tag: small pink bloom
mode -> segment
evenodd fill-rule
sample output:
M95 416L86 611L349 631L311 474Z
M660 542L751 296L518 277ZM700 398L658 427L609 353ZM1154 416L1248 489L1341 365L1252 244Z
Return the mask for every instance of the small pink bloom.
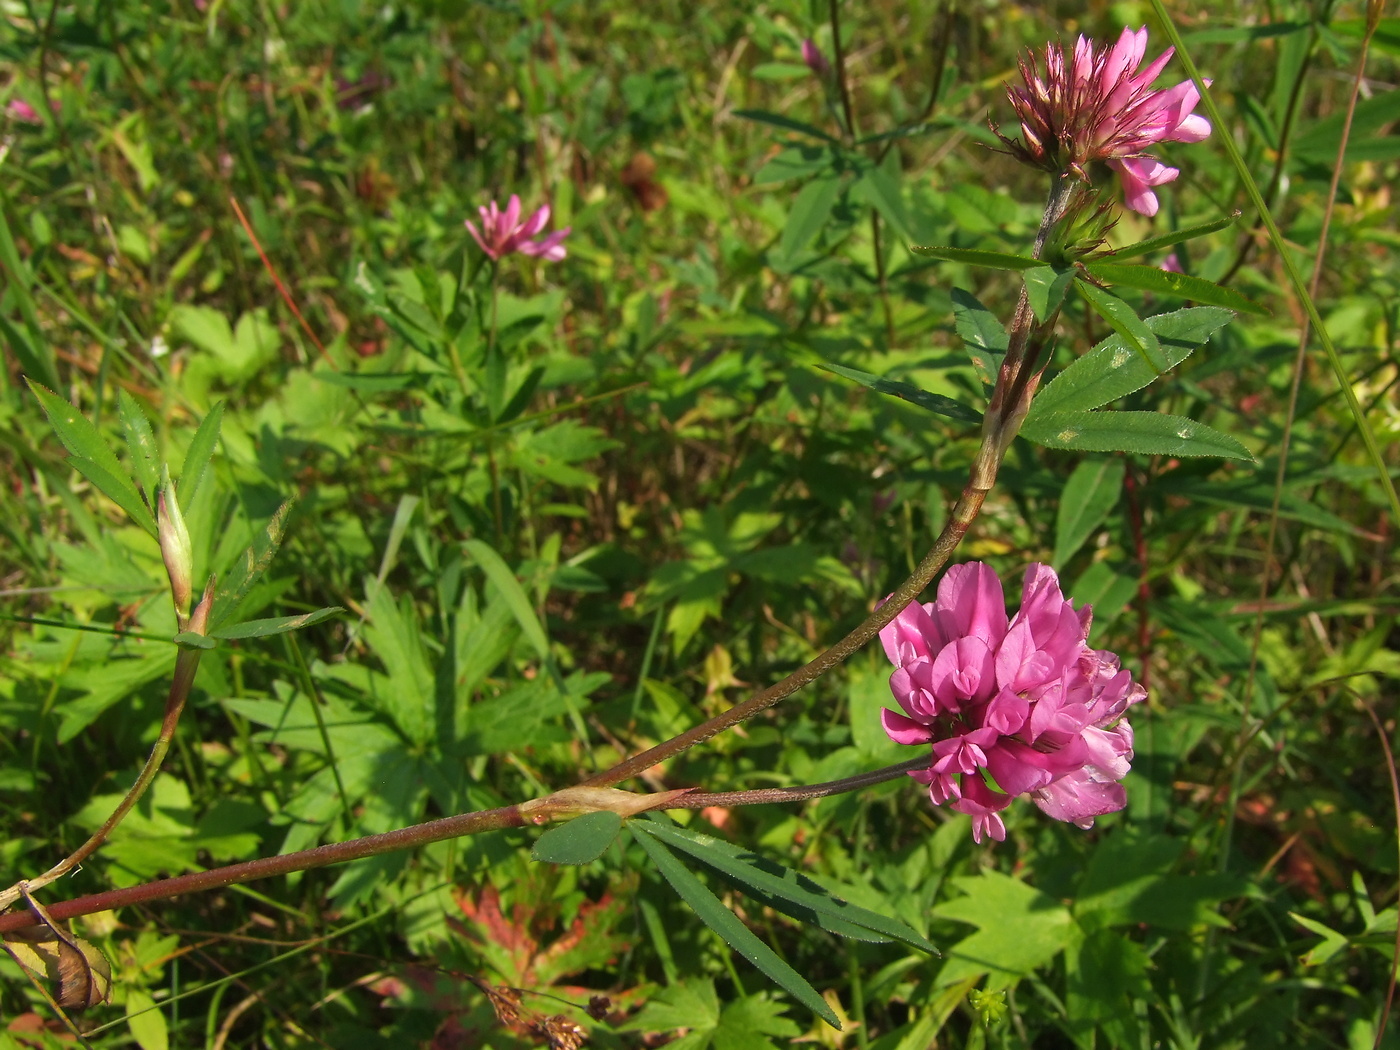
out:
M572 231L570 226L536 239L547 223L550 215L550 205L543 205L530 217L521 222L521 204L518 195L512 195L505 210L501 211L494 200L488 206L480 206L481 231L471 220L465 220L465 225L484 252L494 261L515 251L526 255L541 257L551 261L560 261L567 255L561 241Z
M1153 188L1174 180L1180 172L1143 153L1159 142L1195 143L1208 137L1212 129L1207 119L1192 112L1201 98L1193 82L1187 81L1157 92L1150 87L1174 53L1172 47L1139 70L1146 53L1147 29L1124 30L1116 43L1104 49L1080 35L1070 58L1060 46L1046 45L1043 74L1033 55L1019 63L1024 85L1008 87L1008 96L1021 125L1022 142L1003 139L1019 158L1056 173L1071 172L1088 181L1090 164L1107 163L1122 179L1127 207L1151 217L1159 207Z
M15 98L10 100L7 109L8 113L14 119L26 123L37 125L42 125L43 121L38 112L31 104L22 99Z
M910 605L880 633L887 654L896 667L890 679L891 691L903 711L884 710L881 723L897 743L931 747L929 766L910 775L927 786L934 805L948 804L973 817L975 839L1006 837L1000 813L1016 795L1028 795L1047 815L1088 828L1098 815L1123 808L1127 801L1121 785L1133 754L1131 728L1123 718L1126 709L1146 696L1112 653L1089 649L1090 608L1075 609L1064 597L1055 573L1044 565L1032 565L1025 574L1020 612L1007 617L1000 582L986 564L968 563L950 568L940 582L935 603Z
M826 78L830 71L830 67L827 59L814 41L809 38L802 41L801 52L803 60L810 70L820 78Z
M1170 273L1184 273L1178 254L1174 252L1160 264L1159 268L1164 271Z

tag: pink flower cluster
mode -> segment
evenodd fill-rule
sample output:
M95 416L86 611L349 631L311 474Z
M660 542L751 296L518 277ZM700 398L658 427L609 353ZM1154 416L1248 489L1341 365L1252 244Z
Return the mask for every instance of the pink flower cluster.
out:
M972 817L974 839L1005 840L1005 827L999 814L1016 795L1028 794L1047 815L1088 829L1096 816L1122 809L1127 802L1122 780L1133 754L1133 732L1123 713L1147 695L1111 652L1089 649L1090 607L1076 611L1063 596L1055 572L1045 565L1032 565L1025 574L1021 609L1008 621L1001 582L984 563L965 563L949 569L939 584L935 603L909 605L881 633L881 641L895 669L889 683L903 713L886 709L882 715L885 732L899 744L932 744L931 766L909 774L927 786L934 805L946 803Z
M493 260L517 251L525 255L542 257L551 261L563 260L567 253L561 242L571 233L571 227L566 227L541 238L531 240L547 225L551 211L549 204L543 205L527 219L521 220L522 207L518 195L512 194L503 213L493 199L489 206L480 206L481 231L471 220L465 220L465 225L484 252Z
M1159 207L1153 188L1174 180L1180 172L1142 151L1165 140L1192 144L1207 138L1212 130L1208 120L1192 113L1201 96L1189 79L1161 92L1150 87L1175 52L1170 48L1138 72L1148 43L1146 27L1135 32L1127 28L1110 48L1097 48L1092 40L1080 35L1070 58L1060 46L1046 45L1043 77L1033 55L1019 63L1024 86L1008 88L1008 97L1020 120L1024 142L1007 142L1021 159L1056 172L1071 171L1088 180L1087 165L1104 161L1122 178L1127 206L1147 216L1155 215Z

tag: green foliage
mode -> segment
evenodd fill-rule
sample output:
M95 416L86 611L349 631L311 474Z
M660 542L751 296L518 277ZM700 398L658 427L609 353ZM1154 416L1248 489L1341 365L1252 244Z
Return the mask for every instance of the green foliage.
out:
M1347 150L1317 303L1361 409L1307 355L1280 482L1300 309L1281 267L1316 250L1363 22L1328 5L1212 6L1187 44L1224 113L1207 143L1158 149L1180 171L1154 220L1124 213L1102 249L1058 270L1030 257L1046 180L998 151L987 118L1011 129L1000 81L1022 51L1065 33L1062 20L1006 5L840 4L851 108L800 61L803 38L835 56L825 5L559 4L228 3L71 5L11 12L7 96L33 105L42 124L8 118L0 215L0 451L8 483L0 493L0 887L47 867L100 825L134 777L157 732L179 646L202 648L200 669L163 773L102 850L44 895L48 901L539 797L693 726L787 674L856 624L926 552L962 486L1022 287L1037 318L1060 311L1053 359L995 488L957 557L989 560L1008 582L1033 561L1054 563L1075 602L1093 602L1094 640L1149 684L1124 811L1083 832L1016 802L1004 846L974 847L966 820L904 778L808 804L712 808L677 825L591 813L554 828L489 834L74 922L114 962L114 1000L81 1018L92 1046L538 1046L537 1022L562 1016L603 1047L871 1046L1372 1046L1396 932L1394 813L1369 703L1389 729L1398 657L1386 497L1354 436L1360 421L1393 442L1395 322L1395 20L1381 24ZM890 668L875 645L780 707L667 762L627 788L739 790L833 780L908 758L879 728ZM513 192L572 229L564 261L483 258L461 221ZM217 579L210 635L178 634L155 528L156 496L168 469L190 537L197 590ZM0 959L0 1046L33 1042L54 1015L7 958ZM1239 148L1297 258L1265 248L1225 139ZM323 350L303 330L227 204L232 195ZM1097 7L1080 28L1102 39L1122 28Z

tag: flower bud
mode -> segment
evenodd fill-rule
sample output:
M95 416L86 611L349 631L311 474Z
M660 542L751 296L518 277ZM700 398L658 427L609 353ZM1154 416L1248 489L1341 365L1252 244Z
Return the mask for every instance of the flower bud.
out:
M825 56L812 39L808 38L801 43L801 52L803 60L810 70L820 78L825 79L830 72L830 65Z
M193 562L191 542L178 505L174 488L166 469L157 502L157 519L159 543L170 583L173 601L177 616L183 624L192 595Z

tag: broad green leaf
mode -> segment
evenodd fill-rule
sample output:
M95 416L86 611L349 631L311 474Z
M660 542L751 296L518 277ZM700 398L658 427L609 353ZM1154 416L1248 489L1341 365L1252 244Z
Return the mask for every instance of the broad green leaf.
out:
M967 895L943 902L934 907L934 915L978 926L980 930L947 950L949 958L937 977L937 986L945 987L974 974L989 973L988 990L1006 987L1051 960L1079 935L1069 911L1055 899L1021 881L989 869L979 875L956 877L951 881Z
M1048 265L1042 265L1026 270L1023 275L1029 303L1036 320L1043 323L1061 306L1066 292L1076 273L1072 267L1058 270Z
M878 934L880 940L893 939L934 954L938 951L929 941L902 922L846 902L804 876L776 862L709 836L651 822L644 830L699 860L718 872L743 885L746 893L753 893L775 908L800 920L842 935L872 941L870 934Z
M830 135L811 125L800 122L779 114L760 110L735 110L732 116L757 122L817 138L838 146L838 141Z
M126 1008L127 1024L133 1038L142 1050L168 1050L169 1044L168 1028L163 1012L146 991L134 988L127 991Z
M219 439L224 403L220 401L213 404L201 422L187 450L178 483L178 492L184 506L190 505L198 489Z
M1091 263L1086 268L1093 276L1109 284L1130 287L1251 314L1268 316L1271 312L1261 305L1231 289L1192 275L1169 272L1153 266L1109 263Z
M1356 105L1354 114L1348 114L1343 107L1330 116L1309 126L1293 139L1290 151L1291 159L1331 166L1335 161L1344 127L1350 127L1345 159L1346 163L1364 160L1379 161L1391 160L1400 155L1400 138L1393 126L1400 117L1400 97L1394 89L1381 91ZM1388 125L1392 126L1388 134L1381 133Z
M1178 456L1207 456L1254 461L1252 454L1236 440L1201 423L1180 416L1138 411L1070 411L1039 414L1022 425L1021 435L1045 447L1100 452L1118 452Z
M810 144L793 146L783 150L769 160L754 176L754 185L768 185L800 177L807 177L834 166L835 152L828 147Z
M1120 496L1125 472L1125 463L1121 458L1087 460L1079 464L1069 478L1062 493L1057 513L1055 545L1052 566L1059 570L1100 525L1116 505Z
M481 540L469 539L462 543L475 559L491 583L498 589L520 626L526 638L544 661L549 662L551 658L550 648L547 635L522 587L513 572L495 550Z
M534 860L555 864L578 865L589 863L599 858L613 842L622 826L622 818L612 811L599 811L584 814L546 831L535 842L531 854Z
M712 982L709 978L698 978L672 984L648 999L640 1012L620 1026L619 1031L660 1031L682 1028L712 1030L719 1025L721 1007Z
M634 822L628 826L636 839L662 874L679 895L713 931L779 986L833 1027L840 1030L841 1025L832 1009L810 983L766 945L714 896L666 847L643 822Z
M793 202L779 242L778 253L783 259L790 259L809 245L826 223L842 188L842 179L835 173L824 173L809 181L797 195Z
M316 380L369 394L425 389L436 377L430 372L371 372L353 373L322 369L312 373Z
M211 633L211 637L223 639L242 639L263 637L290 632L325 620L345 610L341 606L323 608L300 615L251 620L221 628Z
M915 253L946 261L958 262L1007 270L1022 271L1046 265L1040 260L1029 256L1022 256L982 250L934 246L911 246L910 250Z
M211 634L216 631L232 616L248 593L266 571L280 545L294 500L288 499L277 510L262 529L256 533L252 544L240 559L234 563L233 569L217 593L209 626Z
M138 403L124 389L119 391L119 417L124 431L133 471L150 505L154 507L161 476L160 457L150 423Z
M1055 378L1033 401L1027 423L1043 415L1070 410L1097 408L1144 387L1158 374L1130 349L1122 337L1115 334L1075 361ZM1144 322L1158 340L1167 369L1178 364L1232 318L1229 311L1214 307L1197 307L1149 317Z
M982 383L987 386L993 386L1000 370L1001 360L1009 344L1009 337L1004 327L994 314L969 292L955 287L951 296L954 305L955 327Z
M911 384L882 378L866 372L830 363L821 363L816 367L852 380L878 392L900 398L931 412L961 421L976 423L981 421L982 414L949 397L925 391Z
M1143 360L1154 373L1159 375L1168 367L1155 334L1126 302L1086 280L1081 280L1078 285L1080 293L1093 310L1101 316Z
M67 401L40 384L30 381L28 385L40 402L56 435L72 457L70 464L82 473L101 491L121 507L143 528L152 535L157 535L154 519L114 454L94 425Z
M1236 224L1241 213L1237 211L1231 216L1165 233L1112 251L1105 264L1114 264L1119 260L1138 257L1206 235ZM1091 273L1099 263L1089 263Z
M911 236L897 174L888 166L898 154L890 153L885 165L871 167L862 174L853 187L853 194L870 204L898 234L906 238Z

